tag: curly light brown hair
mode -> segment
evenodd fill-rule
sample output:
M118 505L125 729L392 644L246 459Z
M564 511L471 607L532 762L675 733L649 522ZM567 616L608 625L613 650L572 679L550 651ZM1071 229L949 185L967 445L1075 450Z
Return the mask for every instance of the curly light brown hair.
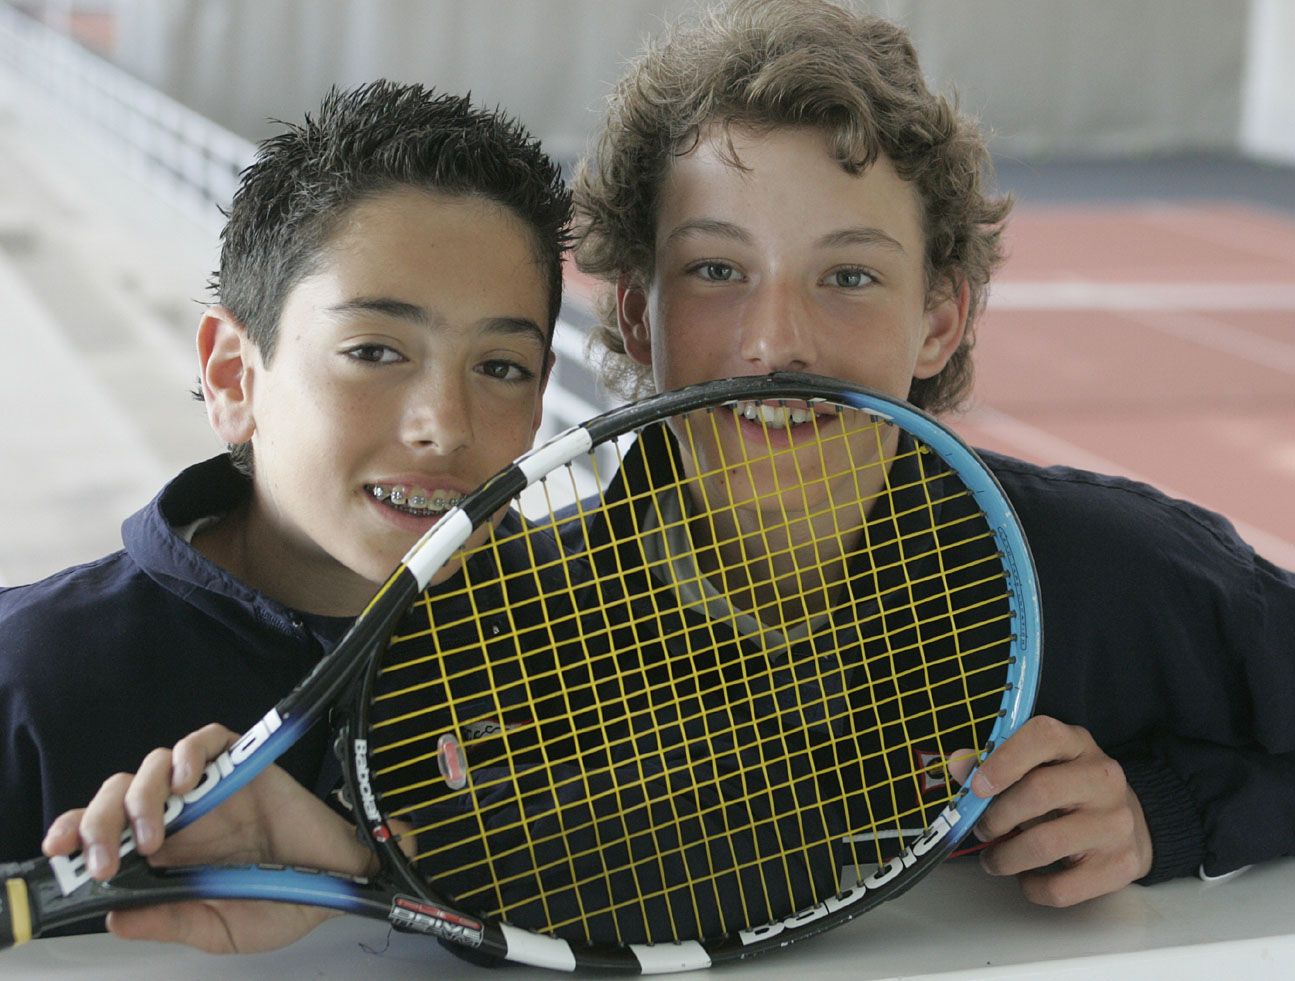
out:
M883 153L916 190L924 222L927 302L932 305L967 283L970 295L967 329L961 344L938 376L913 380L909 401L934 413L958 407L970 392L974 319L984 305L990 275L1001 259L1000 233L1012 200L988 193L991 163L978 123L959 113L955 104L929 91L907 32L895 24L821 0L735 0L676 25L634 61L612 95L601 133L588 157L577 168L574 185L577 225L575 259L580 269L612 287L623 276L636 285L647 285L653 274L658 195L673 159L691 151L711 128L815 127L826 134L830 151L848 173L860 174ZM651 370L627 357L617 324L613 289L602 300L590 349L609 388L631 398L651 390Z

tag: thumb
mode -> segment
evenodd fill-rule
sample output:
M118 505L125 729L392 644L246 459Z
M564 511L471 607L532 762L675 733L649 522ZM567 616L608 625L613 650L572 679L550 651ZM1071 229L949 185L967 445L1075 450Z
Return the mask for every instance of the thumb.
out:
M127 940L143 940L185 944L212 953L227 953L236 950L225 930L218 928L213 930L214 913L201 902L183 902L125 910L117 910L108 914L107 927L112 934Z

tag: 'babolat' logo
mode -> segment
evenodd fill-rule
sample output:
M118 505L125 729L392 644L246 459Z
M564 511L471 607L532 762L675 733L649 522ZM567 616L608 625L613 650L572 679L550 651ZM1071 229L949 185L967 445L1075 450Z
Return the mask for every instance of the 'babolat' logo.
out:
M170 826L185 807L205 797L223 780L231 775L237 767L253 755L283 724L276 708L272 710L206 767L197 785L184 795L171 795L164 804L164 826ZM83 854L78 852L70 856L54 856L49 860L61 893L66 896L92 879ZM119 856L125 856L136 849L133 831L128 830L122 834Z
M381 816L371 784L371 775L367 760L367 739L355 739L353 745L353 756L355 771L355 777L364 813L372 822L381 822Z
M911 848L879 868L872 875L820 904L801 911L783 920L739 932L741 943L748 945L764 941L788 929L797 929L855 903L871 892L890 882L939 844L959 822L961 815L951 806L942 811Z

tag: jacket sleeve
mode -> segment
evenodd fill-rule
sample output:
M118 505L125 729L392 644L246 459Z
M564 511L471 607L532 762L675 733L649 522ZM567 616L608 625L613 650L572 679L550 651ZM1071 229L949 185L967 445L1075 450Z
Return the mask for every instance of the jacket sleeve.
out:
M1156 856L1145 884L1183 875L1217 876L1263 860L1295 855L1295 575L1254 556L1252 586L1242 604L1220 626L1221 656L1228 658L1231 691L1202 691L1199 698L1200 719L1186 719L1172 731L1162 729L1115 753L1146 814Z
M87 747L113 746L115 727L100 728L99 720L77 699L77 693L41 681L49 680L29 671L37 680L33 686L26 678L0 677L0 861L22 861L39 856L44 833L53 819L72 807L85 806L111 771L102 772L92 764L100 761L105 752L83 761ZM15 652L0 644L0 658Z
M48 821L45 806L44 781L40 771L39 754L24 726L15 717L9 694L0 680L0 759L4 760L0 768L0 861L21 861L36 857Z

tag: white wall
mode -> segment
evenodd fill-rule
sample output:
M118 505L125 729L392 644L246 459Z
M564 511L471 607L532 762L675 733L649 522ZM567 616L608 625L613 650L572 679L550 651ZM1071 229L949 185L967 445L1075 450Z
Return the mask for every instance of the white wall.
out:
M1249 154L1272 161L1295 164L1295 20L1295 0L1253 0L1249 36L1247 75L1245 80L1242 134L1242 147Z
M938 84L956 86L964 108L977 113L993 133L995 153L1031 157L1116 157L1187 150L1227 150L1237 145L1246 44L1246 0L909 0L900 6L929 77Z
M479 102L504 105L545 141L546 149L559 158L573 158L582 152L599 103L645 35L660 28L663 18L692 4L688 0L285 0L120 0L117 63L215 121L253 140L272 132L267 117L293 121L319 102L331 83L349 87L381 76L408 82L422 81L447 91L472 92Z
M473 92L481 101L501 103L519 115L557 157L578 156L612 82L648 32L703 0L119 0L118 63L202 113L250 139L267 134L266 117L297 119L333 82L348 85L383 76ZM861 4L909 25L932 83L945 90L956 84L965 107L980 115L995 134L995 152L1012 156L1114 156L1195 149L1226 150L1238 147L1247 54L1256 47L1246 33L1250 0L858 0ZM1293 90L1289 63L1251 75L1246 97L1264 134L1293 129L1263 122ZM1289 51L1292 0L1254 0L1289 38L1284 44L1268 37L1257 53L1276 63Z

